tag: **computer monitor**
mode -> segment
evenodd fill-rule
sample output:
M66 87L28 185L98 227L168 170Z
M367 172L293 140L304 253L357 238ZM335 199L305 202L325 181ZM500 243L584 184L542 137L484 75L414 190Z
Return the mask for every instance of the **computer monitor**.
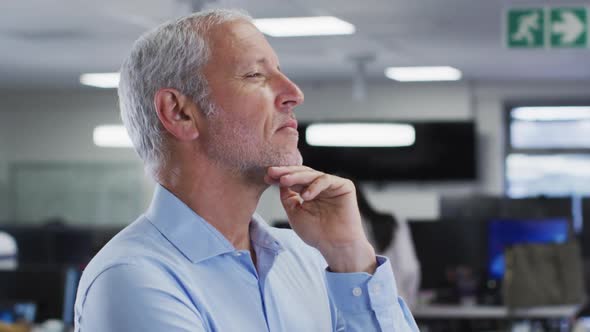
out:
M37 306L34 302L11 301L0 301L0 322L5 323L11 324L17 322L24 322L32 324L35 320L36 310Z
M473 271L477 277L485 277L487 268L486 263L487 249L485 245L487 228L485 220L464 220L450 219L428 220L412 219L408 221L417 257L420 262L422 272L421 289L440 289L449 287L448 271L460 266L467 267Z
M35 322L42 322L53 318L58 319L62 318L64 314L65 276L65 271L60 268L36 266L38 267L26 267L11 271L0 271L0 299L6 302L19 303L34 303L36 311L35 318Z
M546 219L492 219L488 224L488 269L490 279L499 280L503 278L505 267L504 249L508 246L516 244L527 243L562 243L568 240L570 231L568 218L548 218Z

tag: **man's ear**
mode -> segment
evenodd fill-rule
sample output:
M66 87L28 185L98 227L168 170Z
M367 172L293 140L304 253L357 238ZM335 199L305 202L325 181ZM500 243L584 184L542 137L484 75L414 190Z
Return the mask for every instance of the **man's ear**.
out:
M168 88L164 88L157 91L154 97L154 103L158 118L169 133L178 139L183 141L194 140L199 136L199 132L197 124L196 111L198 111L197 106L191 99L174 89Z

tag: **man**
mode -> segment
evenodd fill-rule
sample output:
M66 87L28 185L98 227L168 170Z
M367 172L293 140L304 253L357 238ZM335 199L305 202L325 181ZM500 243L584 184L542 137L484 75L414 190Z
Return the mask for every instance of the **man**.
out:
M354 187L350 181L304 167L297 146L297 123L293 114L294 108L303 102L303 93L280 70L276 54L248 17L235 11L217 10L192 15L162 26L140 38L122 67L119 93L123 120L138 152L158 183L151 206L146 213L110 241L93 260L84 272L78 291L75 312L76 332L188 331L418 331L413 318L395 290L391 268L385 259L376 256L363 231L356 202ZM295 232L271 228L254 212L261 194L271 184L279 185L283 205Z

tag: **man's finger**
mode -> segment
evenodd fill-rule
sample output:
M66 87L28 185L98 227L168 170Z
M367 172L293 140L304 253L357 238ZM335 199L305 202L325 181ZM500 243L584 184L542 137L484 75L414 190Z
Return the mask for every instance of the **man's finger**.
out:
M279 181L281 186L286 186L290 187L296 185L304 185L306 186L310 184L318 178L325 174L317 171L302 170L304 171L300 171L286 174L280 177Z
M301 171L313 171L313 169L309 167L305 166L272 166L267 169L267 175L271 177L272 178L277 179L286 174Z
M333 179L329 176L325 174L319 177L308 186L304 191L300 193L302 197L305 201L313 200L321 193L325 191L330 189L333 184Z
M286 187L281 187L280 190L280 195L281 201L283 205L288 213L292 212L295 208L302 203L302 199L298 193Z
M279 184L279 183L278 179L274 179L267 175L265 175L264 178L264 182L267 184L272 185Z

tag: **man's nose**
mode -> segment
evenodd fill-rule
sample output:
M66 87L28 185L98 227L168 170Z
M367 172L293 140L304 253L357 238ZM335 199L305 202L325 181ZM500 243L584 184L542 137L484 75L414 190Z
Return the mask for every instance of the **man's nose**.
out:
M280 109L291 110L297 106L303 103L304 99L304 94L297 85L290 80L287 76L280 72L280 79L281 81L279 93L276 100L277 104L276 106Z

